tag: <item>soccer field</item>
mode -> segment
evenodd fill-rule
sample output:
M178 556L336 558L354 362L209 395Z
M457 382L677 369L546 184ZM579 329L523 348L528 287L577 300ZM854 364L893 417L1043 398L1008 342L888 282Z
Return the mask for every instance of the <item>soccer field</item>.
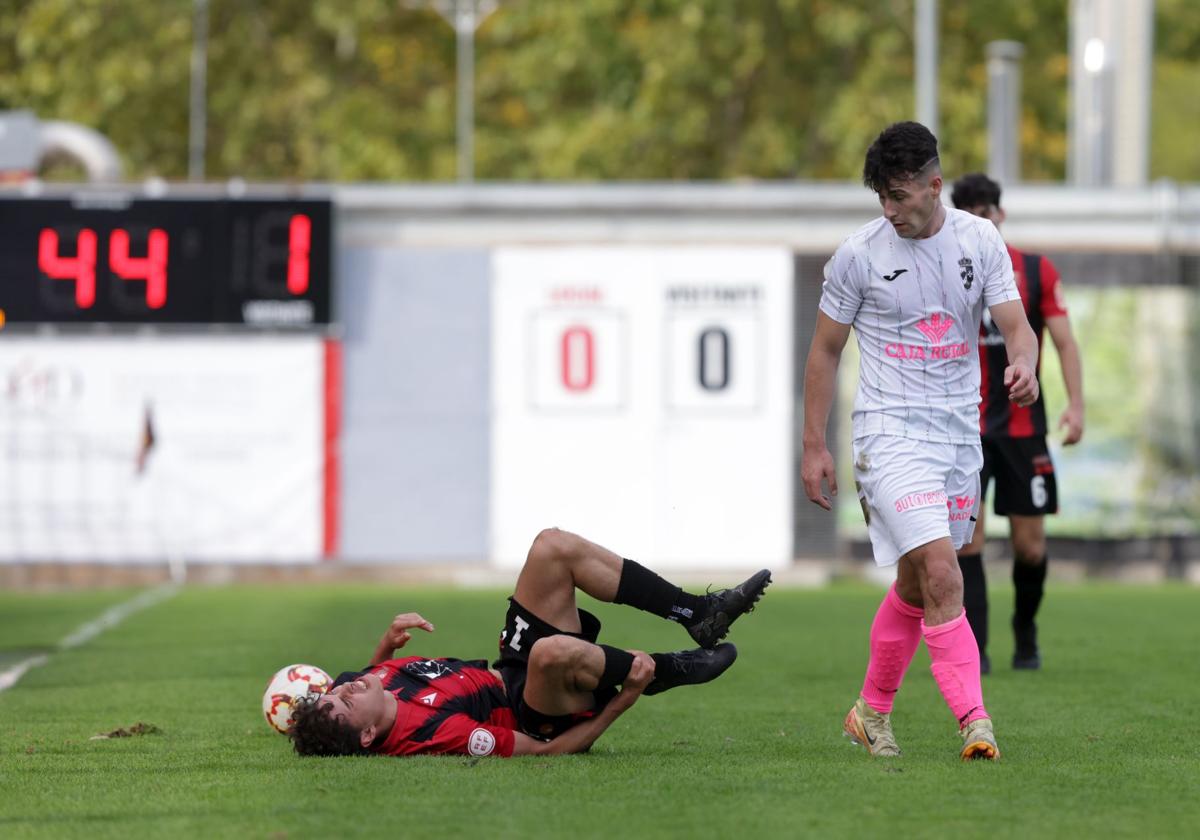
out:
M1195 743L1195 692L1200 683L1200 589L1184 587L1051 586L1043 612L1043 672L1009 671L1008 589L993 590L995 672L984 683L1003 756L999 763L960 763L955 725L930 677L924 647L917 655L892 717L904 757L875 761L841 736L841 720L862 682L868 624L882 592L864 585L841 584L822 590L770 589L757 610L733 627L741 658L721 680L640 700L585 756L504 760L460 757L301 759L262 720L259 697L271 673L290 662L314 662L332 673L363 665L393 613L416 609L436 624L437 633L416 638L404 653L484 659L493 655L507 592L392 589L365 586L188 588L79 646L57 652L0 696L0 837L298 837L329 835L547 837L947 837L1191 837L1200 821L1200 758ZM122 591L50 595L0 594L0 672L40 649L50 650L74 629L135 594ZM686 647L690 641L680 628L629 608L589 602L609 643L657 651ZM160 731L137 737L91 741L91 736L143 721Z

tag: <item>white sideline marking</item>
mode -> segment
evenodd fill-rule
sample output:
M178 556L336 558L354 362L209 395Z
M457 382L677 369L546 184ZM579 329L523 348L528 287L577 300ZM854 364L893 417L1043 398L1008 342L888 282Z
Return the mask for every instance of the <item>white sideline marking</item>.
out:
M89 641L104 631L117 625L131 614L156 604L176 594L180 588L176 583L170 583L141 593L127 601L110 608L97 618L81 625L57 644L56 651L70 650ZM0 673L0 692L7 690L17 683L29 670L39 667L49 661L51 654L43 653L25 659Z

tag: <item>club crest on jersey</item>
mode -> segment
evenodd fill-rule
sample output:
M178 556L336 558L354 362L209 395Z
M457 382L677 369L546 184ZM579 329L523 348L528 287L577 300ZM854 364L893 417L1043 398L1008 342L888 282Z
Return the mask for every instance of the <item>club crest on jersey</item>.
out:
M958 261L960 268L960 276L964 283L964 289L969 290L973 284L974 278L973 264L970 258L964 257Z
M404 670L414 676L430 680L454 673L451 669L442 663L432 660L418 660L405 665Z

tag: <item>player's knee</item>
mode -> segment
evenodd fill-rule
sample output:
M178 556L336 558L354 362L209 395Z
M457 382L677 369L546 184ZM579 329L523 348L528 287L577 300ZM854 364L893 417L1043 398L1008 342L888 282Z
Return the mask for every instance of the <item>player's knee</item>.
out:
M925 550L919 550L913 553L913 558L917 566L922 572L929 592L936 602L945 597L953 597L956 593L961 596L963 578L956 554L952 549L945 550L940 546L932 546Z
M527 559L542 562L553 562L562 560L566 555L568 548L568 534L557 528L547 528L539 532L532 543Z
M530 649L529 660L529 667L545 671L566 669L572 666L578 654L576 640L570 637L561 635L555 635L539 638Z
M1039 565L1044 561L1046 553L1046 544L1044 540L1028 540L1016 543L1014 547L1014 561L1020 564L1034 566Z

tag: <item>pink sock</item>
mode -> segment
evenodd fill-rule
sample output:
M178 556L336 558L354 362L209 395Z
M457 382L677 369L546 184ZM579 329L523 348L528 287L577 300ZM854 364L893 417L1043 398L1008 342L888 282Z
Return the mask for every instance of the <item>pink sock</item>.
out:
M877 612L870 631L870 658L861 694L868 705L880 713L891 713L895 696L920 642L923 610L906 603L898 596L893 585L888 591Z
M978 646L964 612L957 618L944 624L929 626L922 621L920 626L932 659L931 671L944 698L961 726L975 719L989 717L983 704Z

